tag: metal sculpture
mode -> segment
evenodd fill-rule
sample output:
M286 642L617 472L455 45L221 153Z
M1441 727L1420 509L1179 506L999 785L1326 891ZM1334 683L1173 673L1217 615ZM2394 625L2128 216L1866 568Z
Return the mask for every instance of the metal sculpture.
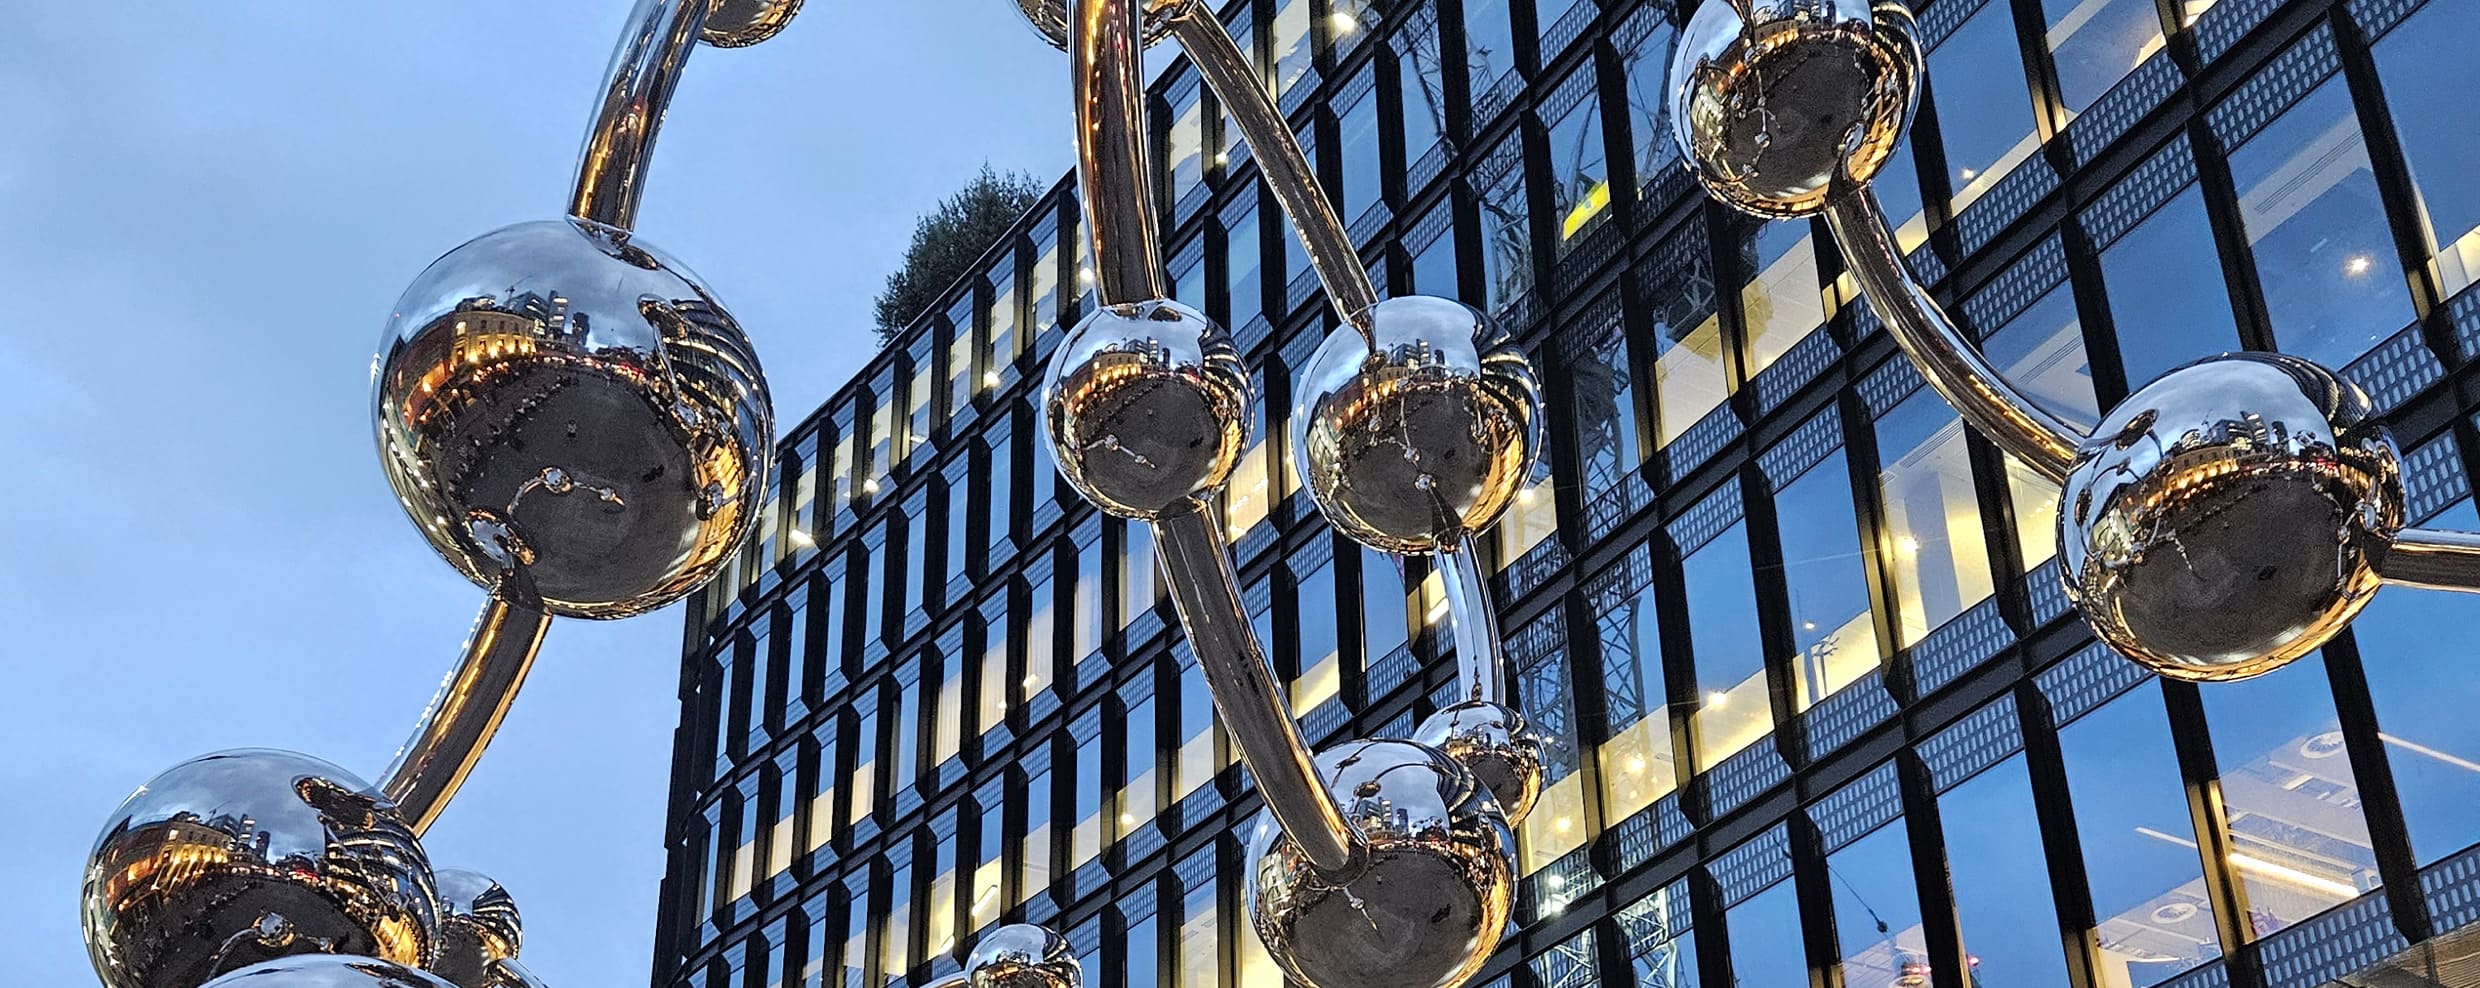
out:
M632 232L654 142L686 59L699 41L728 48L757 43L783 30L800 0L639 0L617 48L581 157L566 216L503 228L453 250L422 273L395 306L374 363L374 414L382 467L410 519L442 557L492 595L455 670L378 786L309 756L264 750L226 752L181 763L140 788L110 820L90 857L80 911L92 960L108 988L540 988L520 959L522 920L506 891L477 873L433 870L419 842L482 755L528 673L552 615L610 620L658 608L704 585L751 532L771 460L774 426L764 378L746 335L697 278ZM1075 959L1047 948L1046 931L998 930L989 936L1018 946L980 965L1018 973L974 979L978 988L1079 988Z
M2406 528L2400 454L2365 393L2329 369L2287 354L2235 353L2210 356L2169 372L2128 396L2088 434L2067 424L2013 387L1910 272L1869 183L1891 154L1916 103L1922 58L1909 10L1897 0L1740 0L1704 5L1693 15L1673 62L1670 97L1675 139L1704 189L1717 200L1762 217L1825 216L1855 279L1908 359L1963 419L1997 446L2064 489L2057 525L2065 590L2102 642L2163 676L2192 681L2236 680L2263 674L2314 651L2345 627L2384 583L2480 591L2480 534Z
M1511 504L1539 449L1539 386L1523 355L1477 311L1453 300L1419 297L1382 300L1291 133L1220 22L1190 0L1018 0L1030 23L1071 55L1078 141L1078 177L1100 304L1062 342L1044 380L1045 433L1071 486L1105 512L1152 526L1167 584L1223 720L1268 807L1251 847L1247 894L1253 928L1291 979L1322 988L1448 988L1475 975L1502 938L1513 909L1514 825L1541 792L1540 744L1507 702L1499 640L1471 545ZM1419 740L1361 739L1313 758L1250 629L1219 522L1216 497L1244 447L1254 394L1228 333L1199 311L1167 298L1151 206L1140 78L1144 43L1177 37L1250 144L1342 322L1304 369L1292 418L1293 454L1315 502L1338 530L1375 549L1433 555L1448 587L1466 698L1421 727Z

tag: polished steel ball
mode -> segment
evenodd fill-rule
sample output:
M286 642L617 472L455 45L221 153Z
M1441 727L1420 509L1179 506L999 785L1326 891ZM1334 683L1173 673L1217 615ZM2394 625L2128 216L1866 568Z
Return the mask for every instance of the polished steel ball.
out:
M1018 9L1028 24L1053 47L1066 51L1071 40L1068 18L1069 0L1015 0ZM1196 0L1145 0L1145 16L1142 32L1144 44L1150 47L1169 35L1173 19L1186 13L1187 9L1195 5Z
M1425 720L1413 733L1412 740L1437 749L1464 765L1493 797L1511 826L1521 825L1537 803L1543 789L1545 773L1541 739L1518 710L1488 700L1469 700L1444 708Z
M493 964L517 957L523 944L522 919L512 898L499 884L482 874L460 869L440 869L435 874L439 909L440 950L428 970L463 988L497 988L500 982L494 977Z
M1896 0L1750 0L1752 17L1744 23L1729 3L1701 4L1677 44L1670 74L1670 112L1674 139L1693 172L1712 197L1741 210L1766 217L1797 217L1821 212L1832 195L1872 180L1895 152L1916 104L1922 56L1911 13Z
M1184 512L1223 483L1234 467L1245 443L1253 396L1245 370L1227 332L1197 310L1167 299L1099 308L1070 332L1051 361L1044 388L1045 429L1061 472L1071 485L1104 511L1126 518L1151 519Z
M1497 803L1462 765L1433 748L1403 740L1363 740L1348 743L1317 758L1319 771L1347 820L1368 842L1366 863L1355 875L1325 875L1269 817L1261 818L1250 851L1248 903L1254 927L1272 958L1298 983L1335 988L1454 988L1478 972L1501 940L1512 912L1514 836Z
M2081 448L2062 495L2058 541L2067 591L2104 643L2164 676L2193 681L2235 680L2266 673L2315 650L2348 624L2380 586L2367 548L2383 544L2403 525L2405 496L2397 448L2363 391L2324 368L2294 357L2259 352L2216 356L2176 369L2134 393L2108 414Z
M370 957L312 954L270 960L227 974L208 983L208 988L455 988L432 974Z
M1070 944L1061 936L1040 926L1015 924L998 927L980 937L966 961L966 975L971 988L1081 988L1084 974Z
M1414 553L1448 550L1495 523L1519 492L1539 449L1541 390L1527 359L1481 313L1457 301L1412 295L1382 301L1365 315L1377 345L1374 354L1358 331L1345 327L1328 335L1299 376L1290 428L1296 469L1330 524L1361 543L1389 552Z
M622 231L574 219L518 224L480 237L434 262L395 305L375 366L375 414L382 465L408 516L447 560L487 589L521 566L551 613L592 618L622 617L659 607L701 586L736 550L752 526L772 452L773 422L764 379L744 334L692 275Z
M137 789L109 819L88 859L81 900L81 920L91 959L107 988L193 988L219 975L270 958L316 952L348 953L421 968L434 958L439 940L433 874L414 833L389 802L366 783L332 764L292 752L255 749L222 752L182 762Z

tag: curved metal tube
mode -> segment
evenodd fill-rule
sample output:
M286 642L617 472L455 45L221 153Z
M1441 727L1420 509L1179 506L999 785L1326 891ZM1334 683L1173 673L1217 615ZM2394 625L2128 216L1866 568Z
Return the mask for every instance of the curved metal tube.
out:
M1934 389L1977 431L2054 483L2064 483L2085 434L2027 399L1988 361L1974 340L1945 314L1910 273L1874 192L1864 187L1835 198L1825 213L1852 273L1897 342Z
M1320 188L1313 168L1279 109L1259 83L1248 61L1206 4L1191 3L1172 15L1172 30L1257 157L1262 173L1296 232L1340 317L1375 348L1367 311L1379 301L1370 274L1358 256L1347 229Z
M1437 560L1451 620L1464 699L1507 704L1506 665L1502 653L1502 639L1487 584L1479 568L1476 551L1468 538L1431 555Z
M1092 243L1098 297L1102 305L1122 305L1167 297L1147 167L1142 45L1138 42L1143 0L1078 0L1073 7L1071 57L1075 94L1079 198L1086 227Z
M2431 589L2480 592L2480 533L2426 529L2406 529L2399 532L2374 560L2378 573L2387 583Z
M612 56L599 106L581 151L569 212L576 217L625 230L634 227L654 144L688 56L695 48L712 3L707 0L639 0Z
M416 836L426 832L452 799L496 733L539 653L550 619L519 576L509 578L488 602L465 644L459 664L434 697L414 731L383 776L379 790L397 806Z
M1349 873L1366 858L1366 841L1348 824L1317 774L1307 745L1289 712L1276 679L1250 627L1214 505L1200 501L1195 509L1152 522L1162 568L1181 621L1205 675L1219 717L1231 734L1270 811L1314 865L1330 873Z

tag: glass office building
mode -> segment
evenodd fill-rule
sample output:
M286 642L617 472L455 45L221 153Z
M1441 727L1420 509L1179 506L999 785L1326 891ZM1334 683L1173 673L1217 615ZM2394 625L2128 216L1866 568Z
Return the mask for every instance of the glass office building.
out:
M2480 599L2393 587L2322 653L2255 681L2206 687L2159 681L2096 645L2063 599L2054 563L2053 488L1969 432L1902 359L1845 276L1821 224L1752 221L1704 201L1671 150L1660 91L1684 8L1657 0L1234 0L1223 13L1299 132L1383 288L1473 300L1518 334L1544 373L1551 411L1540 473L1486 547L1521 705L1553 737L1549 794L1520 831L1520 914L1479 985L1801 988L2308 988L2480 920ZM1277 988L1241 908L1242 847L1257 807L1167 605L1146 530L1097 515L1059 481L1036 428L1038 369L1089 300L1072 191L1064 182L961 285L785 440L769 512L739 564L692 605L654 988L874 988L951 974L979 929L1021 919L1067 932L1101 988ZM2225 348L2280 349L2343 368L2383 406L2405 452L2416 517L2480 528L2469 494L2480 448L2480 127L2480 4L2465 0L1931 0L1918 6L1929 84L1905 151L1878 186L1916 268L2008 373L2066 418L2085 421L2167 367ZM1424 564L1367 551L1330 533L1300 490L1283 447L1290 375L1336 322L1233 129L1183 61L1151 88L1159 202L1175 293L1232 327L1268 400L1224 507L1249 610L1313 742L1405 733L1453 688L1441 590Z

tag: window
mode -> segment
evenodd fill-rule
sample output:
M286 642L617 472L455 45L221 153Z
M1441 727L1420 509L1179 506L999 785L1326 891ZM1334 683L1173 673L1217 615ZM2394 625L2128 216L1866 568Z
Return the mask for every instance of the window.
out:
M877 762L882 744L878 692L874 687L857 696L853 704L856 713L852 747L854 754L848 787L852 795L848 822L857 825L871 815L876 808L879 767Z
M1017 684L1019 702L1028 701L1049 687L1055 678L1059 653L1055 614L1057 597L1054 581L1050 575L1044 574L1032 588L1025 631L1024 674Z
M1017 546L1015 534L1014 482L1017 473L1009 431L1003 423L989 432L980 468L971 475L984 486L978 495L985 515L982 541L987 548L987 556L984 560L985 572L994 564L1010 556Z
M1170 116L1171 121L1164 134L1164 148L1161 153L1162 166L1166 175L1164 186L1167 204L1175 205L1203 186L1204 176L1203 143L1204 132L1202 99L1199 86L1193 78L1183 83L1174 96Z
M2330 79L2230 153L2229 164L2279 349L2339 370L2414 319L2407 284L2400 273L2367 151L2343 80Z
M773 770L767 778L763 793L767 806L764 818L768 841L765 877L770 880L789 871L793 865L800 827L799 811L801 804L796 792L800 771L800 749L796 746L785 751L777 759Z
M974 501L975 496L969 466L955 472L952 479L945 484L943 509L940 520L944 542L938 570L933 573L929 582L936 584L937 596L943 599L945 595L940 573L949 578L975 575L981 571L971 558L970 528L977 513ZM926 568L930 565L925 559L918 562Z
M1158 572L1153 531L1148 523L1130 521L1121 524L1122 553L1120 564L1120 586L1119 605L1122 627L1133 624L1139 615L1152 612L1164 599L1166 588Z
M1952 207L1958 214L1992 188L1996 182L2029 157L2039 144L2010 6L2005 3L1985 4L1930 53L1926 65L1954 193Z
M1116 799L1116 820L1112 834L1122 838L1152 821L1160 808L1160 754L1157 748L1156 708L1150 691L1144 698L1130 704L1123 713L1122 771Z
M889 739L890 791L901 790L913 786L920 774L920 762L922 719L922 684L918 682L895 684L895 710L887 731Z
M904 868L890 867L890 880L886 884L887 910L881 922L878 968L882 977L890 982L900 979L911 967L913 915L913 887L915 880Z
M1004 805L984 805L976 818L967 821L973 828L978 863L973 872L967 926L968 930L978 930L997 920L1007 903L1004 890L1006 833Z
M1643 25L1640 36L1624 55L1627 81L1627 119L1634 156L1636 179L1641 187L1649 187L1667 173L1680 167L1676 148L1667 118L1669 65L1677 34L1667 17L1640 15ZM1632 21L1629 29L1638 29Z
M2165 45L2162 27L2152 0L2041 0L2046 22L2046 41L2052 53L2067 111L2080 113Z
M925 662L926 682L935 682L937 691L933 709L931 736L932 748L928 766L931 770L960 754L964 735L963 708L966 689L962 657L948 656L932 651Z
M1578 88L1584 96L1555 120L1546 122L1553 182L1553 208L1559 227L1556 254L1561 258L1606 219L1611 201L1608 158L1604 138L1598 90L1589 83ZM1589 64L1579 71L1590 74L1594 68Z
M870 984L867 964L871 914L857 887L847 912L847 936L843 953L846 975L844 982L845 988L862 988Z
M1133 905L1143 913L1134 917L1123 918L1123 930L1118 942L1124 954L1121 964L1121 988L1159 988L1163 981L1159 955L1160 947L1157 919L1150 906L1141 901L1154 896L1150 885L1133 896L1141 902ZM1124 902L1121 907L1124 916L1131 908L1131 904ZM1309 0L1294 0L1303 7Z
M2480 621L2472 620L2476 601L2466 594L2392 586L2376 596L2353 626L2412 844L2423 865L2480 841L2480 823L2469 810L2480 803L2480 722L2470 716L2469 698L2437 684L2456 681L2455 657L2480 653ZM2456 530L2480 530L2480 517L2465 500L2429 524Z
M2010 382L2031 400L2074 427L2088 431L2100 418L2072 288L2061 284L1983 341L1983 350ZM2054 556L2060 487L2011 456L2006 459L2009 494L2022 561L2027 570Z
M908 426L903 450L906 457L929 441L936 426L936 365L926 350L914 359L915 368L908 390Z
M1692 926L1693 910L1684 883L1661 889L1619 911L1617 918L1621 931L1630 945L1636 984L1645 988L1699 988L1697 952Z
M1224 489L1224 522L1227 540L1235 542L1267 518L1275 496L1270 487L1277 457L1274 431L1268 428L1267 418L1270 401L1253 402L1249 413L1252 418L1249 430L1255 441L1241 454Z
M981 386L985 388L998 384L1002 379L1002 370L1013 363L1023 348L1018 329L1018 302L1015 258L1011 255L999 259L986 273L990 302L987 314L985 371ZM1055 279L1056 251L1053 247L1036 266L1032 278L1038 305L1052 307L1054 311L1044 312L1037 310L1039 316L1055 319Z
M2101 988L2144 988L2219 955L2211 904L2205 888L2187 799L2158 686L2147 684L2060 728L2058 735L2095 915Z
M892 555L886 560L892 582L900 582L903 588L903 614L909 616L925 613L928 601L927 592L931 519L927 510L927 489L907 504L904 517L891 519L889 525L901 524L904 532L904 549L901 555Z
M1924 388L1896 406L1875 423L1880 460L1881 552L1895 588L1897 648L1908 647L1990 595L1994 587L1962 422L1934 391Z
M841 819L836 813L837 739L838 722L833 718L817 727L813 733L814 749L810 754L810 769L801 776L813 790L808 796L808 816L809 832L805 852L814 854L831 840Z
M1203 252L1194 253L1186 262L1175 262L1170 272L1172 280L1171 289L1173 298L1201 311L1206 309L1206 275Z
M1900 818L1827 855L1825 861L1828 871L1838 955L1844 985L1871 988L1926 984L1930 965L1906 829ZM2047 932L2054 945L2056 941L2054 924ZM2038 854L2026 857L2037 867ZM1977 978L1966 983L1982 984Z
M1597 620L1603 672L1603 699L1610 730L1598 752L1606 817L1625 821L1678 787L1674 758L1655 589L1650 585L1631 594L1601 603Z
M1011 595L1003 589L985 604L982 612L981 647L976 725L984 733L1003 724L1011 704L1011 696L1019 687L1011 677L1011 643L1017 639L1010 622Z
M1804 710L1879 668L1880 648L1871 607L1867 570L1862 557L1849 469L1839 449L1783 487L1774 495L1792 637L1793 709Z
M1477 168L1474 180L1480 219L1486 311L1504 320L1515 305L1529 294L1534 284L1530 223L1520 142L1508 141Z
M1264 248L1258 214L1254 208L1244 209L1236 219L1226 220L1225 241L1228 258L1226 282L1230 309L1228 326L1236 332L1262 316L1265 291L1261 274Z
M1750 279L1741 289L1747 374L1752 377L1769 366L1826 322L1827 311L1812 225L1805 219L1769 221L1753 228L1740 244L1741 262Z
M1557 511L1549 453L1545 448L1536 464L1532 476L1491 534L1495 544L1497 567L1503 570L1526 557L1535 547L1552 538L1557 531Z
M1582 746L1578 733L1570 659L1564 647L1528 661L1513 677L1518 706L1533 728L1543 737L1544 788L1535 807L1518 828L1519 849L1518 875L1531 875L1580 848L1598 830L1591 816L1581 763ZM1555 913L1564 901L1555 897L1544 904L1544 913Z
M899 424L895 417L898 399L893 390L894 384L888 375L883 375L877 393L879 397L872 414L869 435L870 448L864 470L867 478L862 485L863 497L875 497L882 492L885 479L892 468L896 434Z
M710 778L725 775L732 765L732 755L745 735L745 722L734 711L735 681L741 660L728 655L722 657L711 669L710 711L715 732L712 742L714 757Z
M1174 792L1174 799L1182 798L1210 783L1225 763L1217 751L1219 736L1211 694L1201 666L1193 658L1178 671L1179 689L1179 729L1182 740L1178 754Z
M1446 107L1448 98L1439 43L1439 27L1435 4L1422 4L1406 15L1406 25L1394 42L1397 51L1405 167L1411 168L1431 153L1447 132Z
M1464 29L1469 82L1473 104L1483 103L1486 95L1495 91L1500 80L1517 67L1509 0L1467 0L1463 5ZM1473 123L1477 128L1487 122L1477 118Z
M1309 73L1313 67L1314 50L1311 43L1311 9L1314 0L1280 0L1271 23L1271 41L1275 72L1275 93L1278 98L1288 93L1293 85Z
M1071 609L1071 660L1078 663L1103 649L1105 632L1104 561L1101 541L1098 535L1080 546L1076 557L1077 567Z
M923 941L927 958L954 953L956 943L956 922L957 842L953 839L926 841L931 847L930 854L923 859L923 872L927 875Z
M1050 768L1045 768L1030 775L1022 794L1026 817L1021 860L1022 873L1018 894L1019 902L1047 890L1051 883L1054 865L1055 845L1052 834L1055 783Z
M948 313L949 340L945 353L945 370L947 389L947 412L951 416L968 408L979 386L974 370L976 343L972 297L970 293L958 300Z
M1650 341L1655 350L1651 370L1655 411L1652 433L1656 448L1669 444L1722 404L1731 389L1724 361L1722 330L1716 308L1709 252L1704 247L1701 227L1680 235L1663 250L1654 267L1643 274L1644 296L1652 305Z
M2068 978L2050 882L2040 854L2030 852L2044 842L2032 802L2032 781L2020 753L1960 784L1938 798L1947 849L1947 865L1965 950L1972 959L1974 980L1989 984L2065 984Z
M1810 983L1805 957L1798 945L1802 943L1798 903L1792 882L1782 881L1729 909L1725 918L1730 968L1735 984L1752 988L1797 988Z
M853 498L855 477L857 438L849 429L850 417L848 412L837 417L846 427L834 442L830 467L831 502L828 507L830 513L849 507Z
M1423 246L1417 247L1410 266L1411 287L1414 292L1455 298L1460 292L1455 227L1451 222L1437 222L1436 217L1448 208L1442 205L1423 225L1436 227L1439 231L1436 239Z
M1333 564L1331 559L1294 578L1296 601L1293 623L1297 674L1290 685L1292 711L1300 716L1339 694L1342 680L1340 641L1337 618L1338 597Z
M1220 937L1217 888L1213 881L1200 881L1187 891L1181 903L1182 915L1179 931L1177 979L1175 988L1221 988ZM1254 939L1253 931L1244 931L1242 937Z
M1097 739L1080 738L1077 747L1062 752L1072 757L1074 766L1074 789L1071 794L1073 815L1077 821L1071 829L1069 867L1073 870L1100 856L1107 840L1104 816L1104 778L1102 749Z
M2192 185L2103 251L2099 260L2125 377L2132 391L2173 368L2203 356L2241 349L2218 253L2200 189Z
M1401 571L1395 556L1364 547L1360 551L1360 559L1361 661L1365 670L1407 644L1412 621Z
M1061 300L1058 293L1060 257L1056 233L1043 239L1040 255L1030 269L1027 293L1032 301L1031 309L1034 329L1038 333L1046 333L1056 326L1061 317ZM994 385L1000 380L995 363L985 375L985 386ZM995 309L990 334L994 340L998 337L999 325L995 317L1000 313ZM1011 328L1014 323L1014 308L1012 304L1006 310ZM1007 287L1012 291L1014 282L1011 277ZM999 353L999 348L993 345L993 354Z
M730 865L725 875L728 885L718 901L728 906L752 894L759 864L757 859L764 842L760 829L764 821L764 808L759 799L757 776L753 775L742 783L741 788L730 795L727 819L733 835Z
M821 893L803 906L805 941L801 973L796 984L801 988L840 988L842 980L829 981L829 970L835 962L835 945L830 939L833 928L830 904L826 894Z
M1338 113L1337 130L1340 138L1341 180L1338 196L1341 217L1348 225L1382 202L1384 194L1379 142L1379 93L1372 84L1349 107ZM1309 0L1294 0L1296 4L1305 5Z
M2228 824L2231 862L2243 884L2256 936L2271 934L2375 888L2379 881L2359 793L2335 710L2322 656L2313 656L2254 679L2217 685L2203 694Z
M1064 480L1059 473L1051 443L1043 433L1043 428L1037 421L1032 427L1023 431L1023 441L1032 449L1032 468L1027 474L1027 499L1038 527L1045 507L1056 509Z
M1738 522L1684 558L1681 566L1699 698L1689 718L1700 772L1768 735L1773 727L1746 525Z
M2480 279L2480 193L2468 179L2480 164L2480 137L2461 121L2468 115L2456 96L2469 90L2476 75L2470 61L2472 51L2480 50L2480 12L2467 5L2431 4L2421 8L2375 43L2374 54L2401 147L2416 186L2427 242L2435 252L2430 266L2441 294L2448 297Z

